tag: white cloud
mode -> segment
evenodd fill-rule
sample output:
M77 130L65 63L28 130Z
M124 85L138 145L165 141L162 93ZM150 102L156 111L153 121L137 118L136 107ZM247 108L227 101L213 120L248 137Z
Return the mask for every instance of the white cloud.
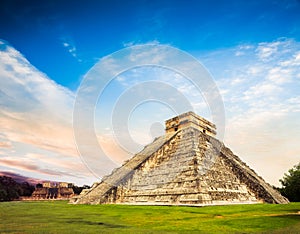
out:
M284 50L289 51L285 48L289 46L291 41L284 38L281 38L281 39L271 42L265 42L259 43L256 49L257 55L260 60L265 61L272 59L273 56L278 56L278 50L280 50L279 54L280 52L281 54Z
M285 172L300 160L300 148L298 142L300 135L300 125L298 119L300 119L299 107L300 93L300 83L298 77L300 70L300 66L297 66L300 47L300 43L291 39L282 39L272 42L265 42L254 45L246 51L243 50L243 58L236 62L235 66L232 66L232 60L236 52L241 50L240 46L229 51L222 51L227 57L214 62L214 66L220 66L220 70L231 70L225 75L221 72L216 74L217 82L221 91L226 90L225 95L223 96L226 108L227 123L225 141L232 149L237 154L264 178L269 182L279 186L278 180L282 177Z
M282 61L280 64L282 67L286 67L299 66L300 64L300 51L296 51L293 56L293 57L287 60Z
M268 58L276 52L277 50L276 46L268 46L268 47L263 44L264 45L262 45L257 49L259 58L263 60L267 59Z
M152 44L156 45L161 43L157 40L153 40L151 41L145 42L143 43L135 41L123 42L123 47L128 47L138 45Z
M292 78L291 70L287 68L276 67L271 69L270 68L269 74L268 72L267 79L268 79L272 82L276 84L281 84L288 83Z
M62 38L62 43L63 47L65 47L70 54L75 58L76 58L78 62L79 62L83 61L79 58L78 54L77 49L74 42L72 40L64 38Z
M248 44L244 44L237 47L239 48L235 51L234 55L235 53L235 56L242 56L247 54L248 50L252 49L253 47L253 46Z
M244 97L242 97L246 100L251 100L262 97L266 98L274 95L278 95L282 90L280 87L274 84L266 82L262 83L260 83L256 85L251 87L244 93Z
M52 175L58 179L67 178L72 179L72 173L77 176L81 172L83 176L90 175L84 167L79 167L74 164L82 164L78 155L73 137L72 124L72 113L75 94L51 80L47 76L36 69L16 50L6 44L6 48L0 51L0 78L1 82L0 93L0 112L1 154L9 157L1 156L0 165L8 167L11 169L20 170L24 169L33 173L37 176L44 174ZM29 155L38 154L46 154L38 160L32 161ZM49 167L45 169L46 159Z

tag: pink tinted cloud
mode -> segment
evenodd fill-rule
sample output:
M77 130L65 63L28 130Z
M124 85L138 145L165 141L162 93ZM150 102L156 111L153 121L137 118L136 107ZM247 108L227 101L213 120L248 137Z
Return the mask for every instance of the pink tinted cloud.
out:
M12 146L11 142L7 141L3 141L1 142L0 143L0 148L12 148Z
M5 166L7 166L11 168L15 168L31 172L40 173L51 176L66 176L79 177L75 175L74 175L70 173L57 171L58 170L54 170L43 168L42 168L39 166L38 165L27 162L21 161L22 160L4 158L0 158L0 165Z

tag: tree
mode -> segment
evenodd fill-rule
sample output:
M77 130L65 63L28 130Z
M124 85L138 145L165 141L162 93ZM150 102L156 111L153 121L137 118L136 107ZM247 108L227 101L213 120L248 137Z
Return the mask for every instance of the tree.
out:
M19 193L17 193L21 191L19 184L10 177L2 176L0 176L0 191L1 189L0 197L1 195L0 200L3 201L7 201L14 200L19 198Z
M39 183L37 185L36 183L36 188L43 188L43 184Z
M1 188L0 189L0 201L7 201L8 199L8 195L6 190Z
M19 185L21 189L21 192L18 194L21 196L25 196L30 197L35 189L33 185L31 185L27 182L23 182L20 184Z
M300 163L297 165L296 165L286 173L284 175L283 179L280 179L280 183L282 184L282 188L279 189L282 195L286 197L291 201L295 202L299 202L300 200Z
M80 194L83 189L88 189L91 187L87 185L84 185L81 187L75 185L72 187L74 192L76 195Z
M27 182L17 183L13 178L5 176L0 176L0 201L10 201L14 200L19 199L20 196L31 196L34 190L34 186L33 186Z

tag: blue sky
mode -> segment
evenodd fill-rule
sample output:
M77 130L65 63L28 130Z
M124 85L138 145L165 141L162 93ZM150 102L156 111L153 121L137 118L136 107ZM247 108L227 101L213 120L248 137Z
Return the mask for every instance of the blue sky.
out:
M0 96L0 170L13 172L28 176L44 179L71 181L80 184L91 183L98 179L85 167L77 151L73 136L72 122L73 106L76 99L76 93L83 78L91 68L109 54L133 45L144 45L150 43L158 45L169 45L189 53L202 63L211 74L223 98L226 115L226 128L224 142L237 154L269 182L278 185L278 181L286 171L299 161L300 149L298 142L300 135L299 119L300 115L300 2L295 0L225 1L68 1L40 1L2 0L0 10L0 77L1 81ZM107 86L95 109L95 129L97 137L116 166L131 156L133 152L125 152L116 138L111 121L114 106L123 94L136 92L134 97L138 98L138 83L156 80L173 87L188 100L197 114L212 120L210 110L202 95L183 77L168 70L156 68L136 68L119 75ZM174 116L174 112L169 107L158 102L145 102L133 109L128 122L130 135L137 143L137 150L154 139L153 129L156 125L157 134L162 133L164 120ZM110 171L114 166L108 167L99 163L100 177ZM164 91L167 97L171 90ZM270 162L266 169L266 161Z
M125 1L119 0L101 1L16 1L4 0L1 4L1 38L7 41L16 48L36 67L58 83L75 90L81 78L99 58L118 50L131 43L144 43L156 40L164 44L166 43L191 53L197 53L235 46L245 43L254 43L273 40L282 37L289 37L299 39L300 32L299 1L273 1L269 0L255 1L201 1L197 0L181 1Z

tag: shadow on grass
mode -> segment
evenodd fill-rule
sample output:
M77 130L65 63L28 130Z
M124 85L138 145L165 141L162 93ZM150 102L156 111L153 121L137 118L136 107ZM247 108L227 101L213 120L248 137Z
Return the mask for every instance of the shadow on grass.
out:
M277 215L268 216L276 219L280 218L283 219L287 219L291 220L300 221L300 215L297 213L293 214L287 214L279 215L281 214Z
M96 221L80 220L69 220L71 221L66 221L66 223L75 224L85 225L102 226L108 228L126 228L126 226L114 224L100 222Z

